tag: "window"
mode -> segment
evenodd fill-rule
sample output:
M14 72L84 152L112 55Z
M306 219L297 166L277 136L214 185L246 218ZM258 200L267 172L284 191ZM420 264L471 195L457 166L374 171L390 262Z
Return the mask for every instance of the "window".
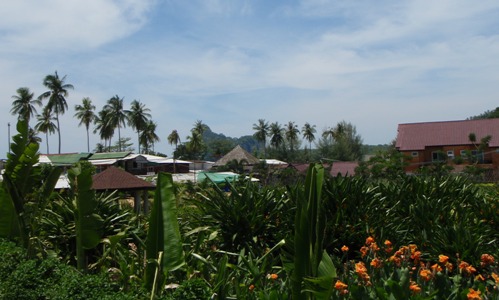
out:
M445 159L444 153L441 151L434 151L436 152L432 152L432 160L433 162L437 162L444 161Z
M449 159L453 159L454 157L454 151L452 150L448 150L447 152L447 156Z
M415 151L411 153L412 157L418 157L419 155L420 154L416 151Z

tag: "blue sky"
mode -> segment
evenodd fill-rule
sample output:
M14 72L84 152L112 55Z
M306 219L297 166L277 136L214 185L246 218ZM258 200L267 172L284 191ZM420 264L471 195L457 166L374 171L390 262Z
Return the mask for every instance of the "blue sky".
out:
M56 70L76 87L68 96L69 111L61 117L62 152L86 152L85 129L73 118L75 105L84 97L90 97L99 110L114 94L124 98L126 107L136 98L150 108L161 139L154 150L171 155L171 149L165 137L176 128L184 141L196 120L201 120L215 132L234 137L253 134L252 126L260 118L282 124L293 121L301 128L306 121L316 126L318 134L344 120L355 125L365 144L384 144L394 140L398 123L463 119L499 107L499 1L478 1L445 0L437 1L337 1L315 0L290 1L184 0L89 0L83 1L49 0L40 1L3 0L0 8L0 158L7 152L7 123L15 124L17 117L10 115L11 97L19 87L29 87L37 96L45 91L41 80ZM52 154L57 148L57 135L50 135L49 140ZM135 141L135 134L128 128L121 133ZM91 149L100 140L95 134L91 139ZM45 153L45 140L40 150Z

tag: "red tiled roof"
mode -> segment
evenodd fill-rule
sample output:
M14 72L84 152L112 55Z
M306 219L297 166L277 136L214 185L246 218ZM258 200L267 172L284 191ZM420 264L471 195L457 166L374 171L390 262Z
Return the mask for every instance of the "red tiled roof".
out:
M475 133L477 141L490 134L492 138L489 143L489 147L499 147L499 118L494 119L468 120L456 121L434 122L399 124L396 144L396 148L401 151L422 150L429 146L471 145L469 139L469 133Z
M151 183L141 179L117 167L111 166L105 170L93 176L93 183L92 188L96 190L123 190L146 189L152 189L156 187Z

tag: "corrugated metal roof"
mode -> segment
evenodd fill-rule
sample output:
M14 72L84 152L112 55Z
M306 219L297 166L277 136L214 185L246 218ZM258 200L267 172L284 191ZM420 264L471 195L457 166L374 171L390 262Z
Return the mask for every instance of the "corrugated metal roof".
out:
M463 145L467 145L471 144L469 140L469 133L475 133L478 142L482 138L488 135L493 136L488 147L499 147L499 118L494 119L470 120L434 122L399 124L396 144L396 148L402 151L423 150L429 146L440 146Z
M95 153L89 158L90 160L107 159L122 159L131 154L131 152L107 152L103 153Z
M64 154L56 154L40 155L40 157L44 157L39 162L46 161L47 158L53 165L60 166L65 166L72 165L76 163L81 160L85 160L93 154L90 153L68 153Z

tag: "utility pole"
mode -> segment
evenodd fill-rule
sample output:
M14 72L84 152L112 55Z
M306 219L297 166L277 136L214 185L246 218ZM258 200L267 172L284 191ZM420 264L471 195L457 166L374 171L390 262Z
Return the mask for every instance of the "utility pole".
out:
M10 122L8 122L8 151L10 154L10 146L11 148L10 143L11 143L10 140Z

